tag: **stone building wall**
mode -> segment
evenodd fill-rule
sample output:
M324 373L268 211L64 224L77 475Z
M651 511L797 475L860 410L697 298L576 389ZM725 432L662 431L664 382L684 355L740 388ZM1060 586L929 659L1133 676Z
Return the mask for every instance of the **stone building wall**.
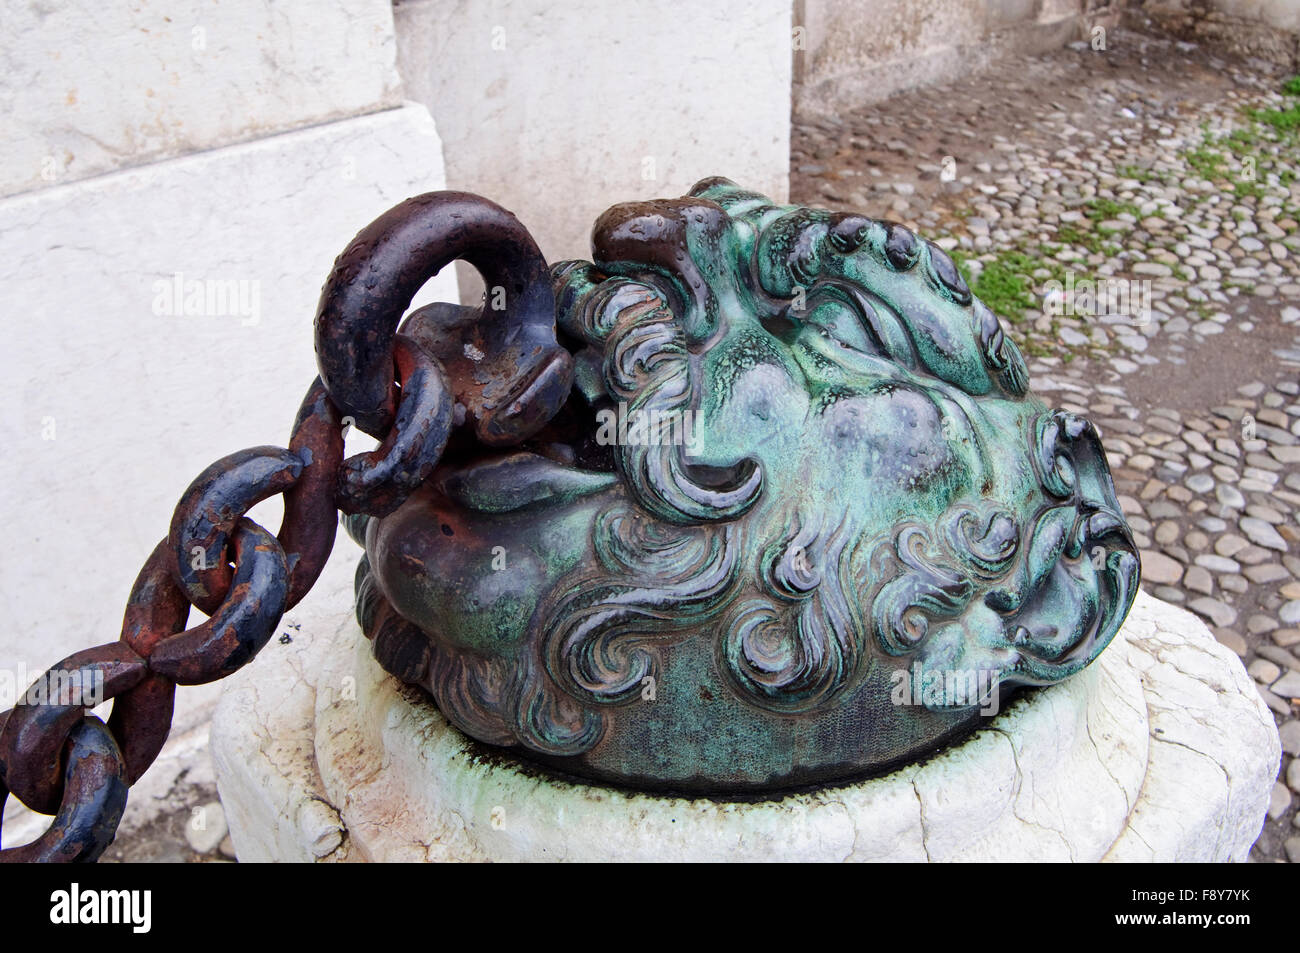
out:
M1236 52L1262 57L1300 72L1300 0L1130 0L1126 18L1131 25L1140 28L1152 27L1174 33L1187 40L1205 42Z
M600 212L615 202L680 195L701 178L721 174L780 200L787 198L791 69L790 0L659 0L653 3L556 3L550 0L400 0L395 6L399 69L409 97L430 108L445 144L449 186L485 194L514 211L534 234L548 260L589 256L591 226ZM472 280L463 283L467 300L478 298Z
M1087 37L1089 27L1119 3L1106 0L793 0L796 29L795 98L797 110L806 113L832 111L844 103L868 104L909 88L951 81L985 68L1007 55L1041 53Z
M101 173L399 105L400 83L395 67L391 8L386 0L333 0L327 3L224 0L219 7L194 1L129 3L110 1L101 3L6 3L0 42L4 66L0 147L0 196L66 183Z

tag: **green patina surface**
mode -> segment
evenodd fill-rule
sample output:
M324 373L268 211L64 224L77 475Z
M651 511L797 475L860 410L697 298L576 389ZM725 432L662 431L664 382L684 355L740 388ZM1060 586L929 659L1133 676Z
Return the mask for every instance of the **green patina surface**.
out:
M1118 629L1136 592L1137 560L1095 432L1079 417L1051 411L1029 392L1022 355L944 252L901 227L850 213L782 206L721 179L701 182L686 198L615 206L595 224L592 260L553 266L561 341L574 355L578 379L566 408L536 438L508 452L451 444L435 478L395 514L369 523L359 612L386 668L427 689L450 720L468 734L575 775L644 789L715 793L760 792L866 776L923 756L977 725L993 694L1064 679L1093 660ZM980 281L1014 304L1019 293L986 267ZM417 311L404 329L418 340L425 331Z

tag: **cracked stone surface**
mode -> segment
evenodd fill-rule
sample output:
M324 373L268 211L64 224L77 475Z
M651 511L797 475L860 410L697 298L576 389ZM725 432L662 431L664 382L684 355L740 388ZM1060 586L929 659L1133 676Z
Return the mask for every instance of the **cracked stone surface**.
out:
M1068 682L1021 696L963 743L926 762L866 782L752 804L641 795L553 779L495 754L452 729L424 696L382 673L349 613L342 563L355 563L353 553L328 567L327 597L296 617L293 639L270 644L258 661L228 680L211 729L214 764L235 850L241 861L645 860L1024 861L1245 860L1265 817L1281 751L1274 722L1240 663L1192 614L1142 593L1119 636L1096 663Z

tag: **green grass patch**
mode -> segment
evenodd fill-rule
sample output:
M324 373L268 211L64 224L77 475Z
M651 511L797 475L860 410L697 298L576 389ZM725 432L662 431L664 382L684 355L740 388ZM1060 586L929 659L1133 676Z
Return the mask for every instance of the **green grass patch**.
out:
M1193 170L1199 178L1209 181L1219 180L1227 177L1226 171L1228 164L1228 158L1221 152L1209 145L1213 140L1208 138L1207 143L1184 153L1182 157L1187 166Z
M1236 197L1241 198L1251 197L1256 198L1260 198L1267 194L1266 188L1258 180L1246 180L1238 180L1233 183L1233 190Z
M1114 172L1118 177L1135 180L1142 183L1154 181L1164 182L1168 174L1161 174L1138 165L1130 164L1125 164L1117 167Z
M1279 132L1289 136L1295 134L1300 128L1300 104L1293 104L1284 109L1252 109L1247 111L1247 115L1255 121L1269 125Z
M1255 109L1249 108L1243 111L1251 119L1271 127L1286 138L1292 138L1300 129L1300 98L1279 109ZM1294 76L1286 81L1281 88L1286 96L1300 97L1300 76Z
M1099 228L1088 230L1082 229L1070 223L1061 223L1056 230L1056 235L1059 240L1066 245L1082 248L1092 254L1103 254L1112 255L1118 253L1119 246L1112 242L1106 241L1109 236L1116 234L1114 230Z
M1217 140L1217 144L1223 145L1231 152L1239 156L1254 155L1259 148L1262 140L1257 130L1253 129L1238 129Z
M1034 292L1032 272L1042 266L1058 271L1059 262L1041 260L1019 251L1001 251L993 260L982 262L983 267L978 276L972 281L967 263L969 258L954 249L952 256L974 294L996 313L1014 323L1023 321L1023 311L1040 309L1041 305Z
M1141 218L1139 207L1133 202L1118 202L1112 199L1101 197L1097 197L1088 200L1083 207L1083 211L1086 217L1093 221L1098 221L1117 218L1121 214L1126 213L1137 219Z

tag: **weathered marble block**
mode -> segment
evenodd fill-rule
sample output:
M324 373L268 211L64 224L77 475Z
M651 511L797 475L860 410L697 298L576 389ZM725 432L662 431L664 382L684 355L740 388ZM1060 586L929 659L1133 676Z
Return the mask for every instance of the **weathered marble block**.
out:
M1092 666L1059 685L1019 698L969 739L929 760L865 782L749 803L651 796L543 777L477 745L451 727L421 695L382 672L348 610L347 559L336 559L319 594L287 618L292 642L271 644L258 661L228 680L212 728L212 750L234 844L243 861L601 861L784 860L827 861L1243 861L1260 829L1281 752L1275 725L1238 660L1191 614L1141 593L1119 635Z

